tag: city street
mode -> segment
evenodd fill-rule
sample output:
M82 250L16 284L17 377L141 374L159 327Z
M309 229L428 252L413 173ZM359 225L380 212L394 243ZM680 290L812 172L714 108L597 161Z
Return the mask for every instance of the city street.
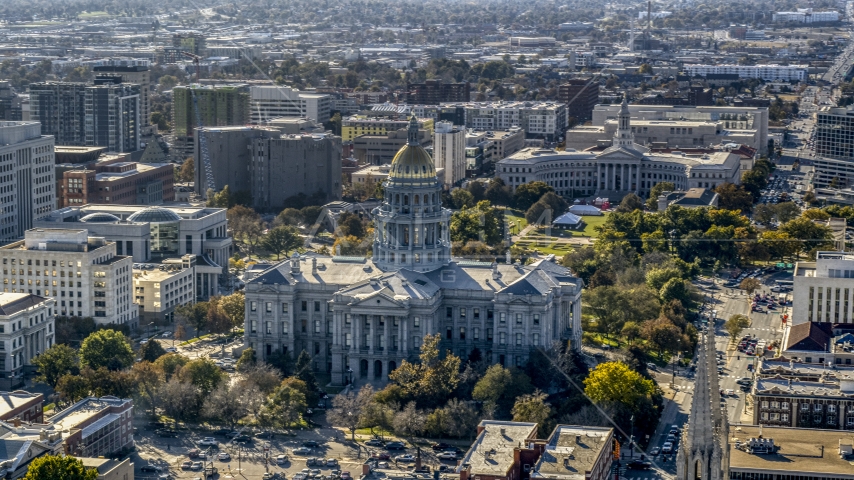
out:
M735 391L734 395L724 396L730 423L738 423L750 421L745 414L745 394L736 382L743 377L753 377L747 366L756 362L756 357L738 352L730 342L730 338L724 327L725 321L733 315L739 314L748 315L751 320L750 326L743 331L741 335L751 335L769 343L782 338L781 315L788 312L788 308L779 308L770 312L750 312L750 301L743 290L725 288L707 278L701 278L695 283L704 295L708 311L716 310L715 334L716 351L724 357L720 379L720 389ZM654 437L649 443L645 459L653 462L653 468L646 470L633 470L626 467L631 460L629 449L623 447L620 476L628 479L653 480L670 477L675 474L675 449L672 455L649 455L653 448L662 448L673 425L681 431L688 418L694 386L692 373L680 368L674 376L673 363L665 370L651 372L664 393L665 401L664 410ZM769 292L777 280L790 280L792 274L784 271L758 277L764 283L758 293L767 293L776 297L780 294ZM635 452L634 459L639 458L640 452Z

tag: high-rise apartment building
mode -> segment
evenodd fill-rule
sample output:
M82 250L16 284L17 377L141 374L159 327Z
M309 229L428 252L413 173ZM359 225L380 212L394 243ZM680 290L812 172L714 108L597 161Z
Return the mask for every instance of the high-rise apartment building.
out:
M83 83L54 82L31 83L29 87L30 97L30 120L40 122L42 135L53 135L56 145L64 145L81 146L85 145L85 89L87 85Z
M249 123L249 108L250 100L248 87L244 85L216 86L201 86L196 84L189 86L180 86L173 89L173 133L175 137L174 149L177 156L184 158L194 155L194 129L198 127L196 120L196 107L203 126L208 127L239 125L245 125Z
M140 137L139 85L122 83L119 77L97 79L96 85L90 86L83 83L55 82L34 83L30 85L31 119L40 122L42 135L54 135L56 144L75 146L106 146L110 151L121 152L139 151Z
M592 118L592 112L599 99L599 82L594 79L570 79L567 83L560 85L558 89L558 100L567 105L567 112L568 116L575 119L577 123L582 123Z
M435 167L444 169L443 177L438 177L445 189L449 189L465 178L466 166L466 135L465 128L453 126L450 122L440 121L435 124L433 142L433 155Z
M250 91L250 121L254 124L263 124L273 119L281 117L303 117L321 123L328 121L331 115L332 96L325 94L318 94L298 91L284 86L251 86Z
M121 83L121 76L115 77L98 77L94 86L85 88L85 119L84 123L85 137L85 146L106 146L109 151L118 153L133 152L140 149L141 122L140 111L140 99L139 86L134 84Z
M408 84L407 89L406 100L408 104L431 105L438 105L444 102L466 102L470 101L470 93L471 87L468 82L454 83L447 83L433 79L422 83Z
M153 89L148 61L144 60L134 60L132 61L109 61L104 65L94 66L93 71L98 74L120 75L123 82L139 85L140 101L140 122L143 130L150 125L150 95Z
M22 240L0 247L0 257L2 264L3 292L32 294L55 300L56 315L94 318L97 324L127 324L133 327L138 323L138 307L132 303L132 257L116 255L116 243L108 241L101 237L89 237L86 229L40 228L26 231Z
M38 122L0 122L0 189L3 193L0 197L0 240L11 240L20 238L27 229L31 228L34 220L55 209L54 138L41 133L41 128Z
M251 179L252 171L250 167L252 163L253 153L249 147L254 138L275 138L281 134L277 129L269 127L260 127L234 126L204 128L203 133L208 146L209 156L216 191L222 190L227 184L231 193L242 192L250 192L252 183ZM205 196L207 188L206 172L199 149L195 147L194 161L196 165L194 187L198 195Z

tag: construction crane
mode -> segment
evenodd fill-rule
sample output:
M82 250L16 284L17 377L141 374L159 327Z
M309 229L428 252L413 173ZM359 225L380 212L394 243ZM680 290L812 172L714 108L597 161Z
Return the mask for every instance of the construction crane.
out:
M191 87L189 89L192 96L193 107L196 121L196 127L198 130L198 142L206 180L206 190L216 190L216 184L214 178L212 166L209 155L207 142L204 134L202 130L204 126L198 104L198 100L195 89ZM196 83L199 84L200 80L200 56L187 52L182 52L183 55L192 58L196 71Z

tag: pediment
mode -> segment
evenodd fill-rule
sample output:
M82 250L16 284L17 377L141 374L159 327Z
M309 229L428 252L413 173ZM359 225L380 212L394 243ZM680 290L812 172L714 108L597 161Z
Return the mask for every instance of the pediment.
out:
M262 293L278 293L277 287L273 286L264 285L256 289L257 292Z
M597 160L609 160L632 159L642 158L643 156L642 152L622 147L610 147L601 154L597 156Z
M389 295L390 291L384 289L365 296L357 295L353 302L350 305L354 307L383 308L406 308L406 302L398 296L396 298Z

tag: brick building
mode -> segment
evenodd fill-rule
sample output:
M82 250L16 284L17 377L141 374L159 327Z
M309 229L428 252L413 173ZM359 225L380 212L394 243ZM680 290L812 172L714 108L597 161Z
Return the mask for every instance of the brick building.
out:
M69 455L91 457L108 456L132 448L134 444L133 435L133 400L109 396L98 398L89 396L51 418L51 423L62 431L68 432L65 442L65 453Z
M127 155L101 157L98 161L85 164L56 164L56 177L57 207L80 206L91 203L131 205L155 205L175 200L174 183L174 166L168 163L158 164L133 162L127 161Z

